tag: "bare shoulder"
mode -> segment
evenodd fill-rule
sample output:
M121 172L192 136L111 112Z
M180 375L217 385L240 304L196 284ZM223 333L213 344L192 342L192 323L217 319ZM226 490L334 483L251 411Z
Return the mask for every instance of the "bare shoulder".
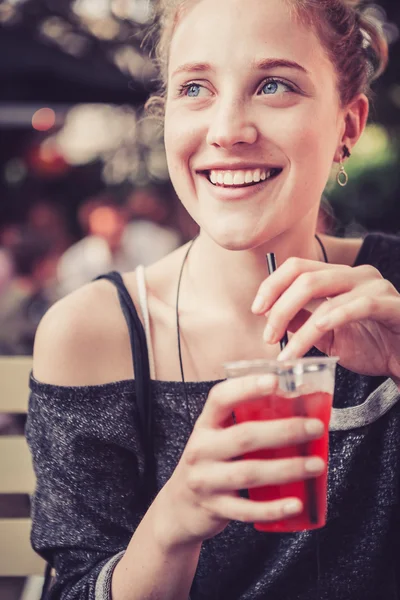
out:
M320 235L327 252L329 262L333 264L339 264L353 266L363 243L363 238L338 238L325 235Z
M36 379L44 383L67 386L97 385L133 377L133 370L129 338L127 326L120 307L115 287L103 279L86 285L65 297L52 306L43 318L36 333L33 362L33 373Z

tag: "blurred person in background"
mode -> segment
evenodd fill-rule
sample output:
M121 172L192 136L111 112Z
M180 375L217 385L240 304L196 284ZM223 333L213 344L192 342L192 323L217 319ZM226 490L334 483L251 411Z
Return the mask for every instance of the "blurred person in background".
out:
M74 242L67 228L67 217L63 206L54 203L46 199L39 199L32 204L28 211L26 220L30 228L36 232L39 236L43 235L47 238L51 238L53 251L60 256Z
M11 258L8 252L4 249L0 247L0 298L4 289L6 289L10 282L12 278L13 274L13 266Z
M171 215L171 203L164 200L156 189L149 187L144 187L135 189L129 197L127 203L131 218L151 221L160 225L166 225L174 215Z
M183 206L175 192L171 190L171 193L163 189L162 195L154 188L139 188L132 194L128 200L129 207L132 212L132 217L136 219L148 219L166 227L173 227L181 233L181 243L190 240L199 233L199 229L198 225ZM171 234L169 229L167 229L168 234L164 232L162 236L158 236L156 244L160 247L164 247L166 240Z
M165 215L163 206L148 192L140 191L132 195L128 204L123 206L116 203L112 197L102 196L89 199L80 208L78 217L82 228L86 233L85 237L70 247L60 259L58 270L58 278L60 286L60 294L64 295L89 282L102 273L113 270L128 271L140 264L149 266L179 246L180 238L176 232L154 221L162 221ZM132 216L137 218L130 222Z
M27 225L8 227L3 233L2 239L7 255L11 261L13 276L9 276L8 281L3 286L0 297L0 353L10 355L30 355L33 351L33 342L37 326L43 315L57 298L56 291L56 271L59 255L53 250L52 239L42 234L40 235Z

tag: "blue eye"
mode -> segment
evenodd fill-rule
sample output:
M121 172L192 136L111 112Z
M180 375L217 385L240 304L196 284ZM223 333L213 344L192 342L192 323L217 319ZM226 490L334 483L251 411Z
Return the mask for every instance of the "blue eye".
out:
M187 96L192 97L198 97L200 93L201 86L197 84L189 84L191 85L186 88L187 92Z
M262 84L261 91L261 95L275 95L279 93L292 92L296 92L295 88L290 85L290 84L285 82L278 79L271 79L266 81Z
M207 86L194 82L189 82L180 86L178 92L178 96L181 96L193 98L197 98L209 96L211 95L211 93Z
M266 83L265 83L262 89L263 92L265 92L265 94L275 94L278 90L278 83L275 81L270 81Z
M193 98L197 98L201 96L203 91L203 95L206 91L207 92L206 88L200 84L192 82L183 85L179 87L179 96L184 96Z

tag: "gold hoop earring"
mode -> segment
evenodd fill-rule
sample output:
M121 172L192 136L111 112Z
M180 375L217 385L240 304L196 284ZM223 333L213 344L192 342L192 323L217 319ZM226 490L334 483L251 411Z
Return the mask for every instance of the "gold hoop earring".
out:
M341 187L345 187L348 183L349 179L349 177L345 169L342 158L341 160L340 158L340 166L339 171L336 178L337 182Z

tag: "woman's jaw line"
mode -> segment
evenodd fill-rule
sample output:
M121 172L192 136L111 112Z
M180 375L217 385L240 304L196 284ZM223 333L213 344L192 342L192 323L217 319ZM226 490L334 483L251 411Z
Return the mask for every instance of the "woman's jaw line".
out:
M200 224L199 240L195 243L203 247L206 253L215 256L217 262L221 260L238 266L255 265L259 263L265 264L265 257L268 252L273 252L277 254L281 262L292 256L313 259L315 254L314 245L319 206L313 206L299 219L290 225L276 222L272 228L268 223L258 223L258 228L251 228L248 233L244 230L235 227L235 231L229 228L225 231L208 230Z

